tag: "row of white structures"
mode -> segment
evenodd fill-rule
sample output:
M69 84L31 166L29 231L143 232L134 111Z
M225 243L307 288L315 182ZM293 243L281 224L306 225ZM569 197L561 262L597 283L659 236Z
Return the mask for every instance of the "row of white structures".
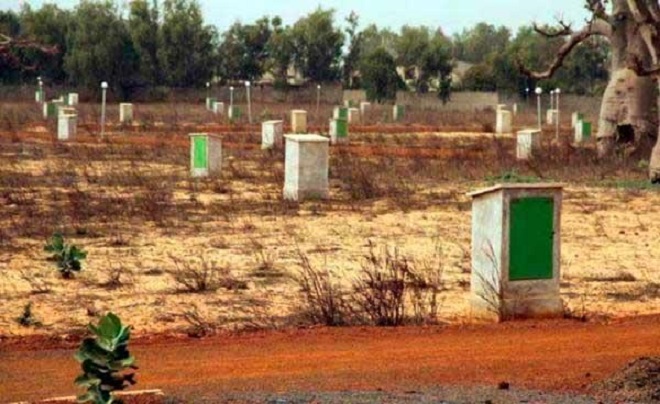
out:
M533 157L535 153L540 148L541 140L541 128L525 129L517 132L516 137L517 142L516 155L518 160L527 160ZM517 111L517 107L514 103L513 111L506 110L507 105L498 105L496 113L496 134L507 134L513 132L513 117ZM592 124L584 119L584 115L578 112L572 113L572 127L574 130L574 141L579 144L589 140L592 134ZM559 125L559 110L552 109L547 111L546 118L547 125Z

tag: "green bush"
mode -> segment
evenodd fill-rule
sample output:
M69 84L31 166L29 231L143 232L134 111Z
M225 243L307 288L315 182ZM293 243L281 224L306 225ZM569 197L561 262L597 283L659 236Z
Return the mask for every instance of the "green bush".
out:
M74 272L78 272L82 270L82 265L81 261L87 257L87 252L86 252L74 245L66 244L62 235L56 232L52 237L49 243L44 248L45 251L53 254L51 258L55 261L61 274L65 279L69 279L73 277Z
M134 379L134 373L125 373L129 369L136 369L134 357L130 354L127 346L130 336L130 327L122 325L121 321L114 313L109 313L100 320L97 327L89 323L88 327L95 337L85 339L75 355L76 360L81 363L83 374L75 378L75 385L87 389L87 393L78 397L78 403L92 402L96 404L109 404L118 402L113 398L113 392L122 390L136 383Z

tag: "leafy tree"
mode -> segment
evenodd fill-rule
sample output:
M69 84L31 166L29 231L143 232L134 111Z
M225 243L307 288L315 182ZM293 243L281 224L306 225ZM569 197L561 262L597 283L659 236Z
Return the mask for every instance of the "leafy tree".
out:
M147 85L158 85L162 83L163 79L158 56L158 52L160 44L159 8L157 0L152 0L151 7L147 0L133 0L130 4L130 12L128 22L128 28L132 42L139 60L139 65L138 69L140 78L143 83Z
M344 87L349 88L357 88L358 86L354 82L355 76L355 72L360 61L362 48L362 33L357 30L359 23L359 16L354 12L352 12L346 19L348 26L345 30L349 40L348 53L344 56L343 75L343 79Z
M134 75L137 69L137 56L125 23L122 19L118 5L112 0L95 1L87 0L82 0L76 8L72 16L71 28L67 39L68 51L64 58L64 64L65 70L71 83L99 91L99 86L102 81L106 81L125 98L129 98L133 87L135 79Z
M463 32L454 36L454 56L459 60L477 64L485 62L492 54L500 54L506 50L510 42L511 33L508 28L503 26L499 27L482 22L477 24L473 28L463 30Z
M214 28L204 24L200 6L197 0L165 0L163 4L162 45L158 52L163 68L167 75L166 80L169 85L177 87L184 87L199 86L211 79L216 58L214 51L217 47L213 44L217 39L217 34Z
M387 51L392 57L397 58L396 45L398 38L398 34L387 28L379 29L375 24L371 24L360 33L361 38L360 45L360 55L363 57L369 55L376 50L381 48Z
M392 100L396 99L396 93L398 89L405 87L396 70L396 64L394 59L384 48L380 48L367 55L360 64L360 69L363 86L370 101L382 102L388 100Z
M281 17L274 17L271 22L272 26L272 34L267 44L267 49L270 56L269 63L267 70L272 71L275 77L275 85L278 87L286 87L288 76L288 70L294 59L295 51L291 27L283 25Z
M431 39L420 63L420 67L422 74L421 81L429 85L433 80L438 90L438 96L443 102L447 102L450 97L453 65L451 55L451 43L439 30Z
M67 52L67 40L69 33L69 26L71 23L71 12L59 8L54 4L44 4L39 10L32 10L29 5L25 5L21 11L21 16L23 35L38 43L55 47L59 50L55 55L49 55L38 52L31 54L31 59L40 66L39 71L34 74L41 76L45 79L60 83L64 82L67 79L64 67L64 57Z
M298 20L292 28L292 38L295 50L294 61L297 68L301 70L304 76L315 82L333 81L340 77L340 63L344 38L343 33L334 26L334 10L325 10L318 8L317 10Z
M223 34L223 39L219 50L222 56L221 67L222 77L229 79L253 80L261 78L267 69L269 56L268 45L272 32L269 18L265 17L256 21L254 24L244 25L238 22L232 25L228 31Z

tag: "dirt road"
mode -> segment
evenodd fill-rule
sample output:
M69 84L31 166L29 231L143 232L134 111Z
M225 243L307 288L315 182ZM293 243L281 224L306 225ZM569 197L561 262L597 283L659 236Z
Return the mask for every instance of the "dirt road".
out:
M455 327L383 329L322 329L269 332L197 340L171 341L161 338L148 342L137 342L132 346L140 367L138 378L140 388L161 388L167 393L183 397L212 397L223 392L247 392L328 391L351 390L355 391L428 389L439 385L454 386L494 385L505 380L514 387L554 391L584 391L586 386L607 376L635 358L647 355L660 355L660 316L615 321L609 324L590 324L568 321L526 322L498 325ZM72 350L62 349L41 350L38 346L5 344L0 347L0 402L69 395L75 392L72 381L77 371L77 364L72 358Z

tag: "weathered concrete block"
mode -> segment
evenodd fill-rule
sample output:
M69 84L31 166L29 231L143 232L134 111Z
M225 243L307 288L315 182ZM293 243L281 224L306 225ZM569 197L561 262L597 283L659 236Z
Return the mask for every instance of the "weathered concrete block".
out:
M77 115L74 108L61 108L58 115L58 127L57 136L58 140L64 141L69 140L76 136L77 132Z
M496 108L496 111L505 110L507 109L507 104L498 104Z
M537 129L528 129L517 132L517 160L528 160L532 158L536 152L540 148L541 138L541 131Z
M217 100L217 98L213 97L207 97L206 100L206 107L207 111L212 111L213 107L213 105Z
M368 111L371 107L371 103L369 102L361 102L360 105L360 113L364 116Z
M516 116L518 113L518 104L516 103L515 102L512 106L512 111L514 116Z
M561 230L562 186L555 184L510 184L498 186L473 193L472 226L471 315L477 319L495 319L501 321L514 318L559 317L563 315L563 306L560 296Z
M35 93L35 100L37 103L41 103L45 101L44 91L42 90L37 90Z
M119 111L120 115L119 120L121 124L128 124L132 123L133 119L133 104L129 103L120 103L119 107Z
M349 108L351 108L355 106L357 104L352 100L345 100L344 103L344 107Z
M555 109L548 109L546 115L546 121L548 125L556 125L559 115L559 111Z
M240 107L233 105L228 108L228 118L231 120L235 120L240 118L242 114Z
M214 101L212 107L212 111L214 114L223 115L224 115L224 103L222 102Z
M282 148L283 144L283 121L279 120L274 120L272 121L266 121L262 123L262 149L278 148Z
M76 93L69 93L67 99L67 104L70 106L77 106L79 103L79 95Z
M398 121L404 118L405 112L405 108L401 105L394 105L393 108L393 119L394 121Z
M496 113L496 134L507 134L512 132L512 112L502 109L498 109Z
M284 199L298 201L309 199L326 199L329 195L329 183L328 179L329 161L329 139L318 135L308 134L298 134L296 135L285 135L285 180L283 194Z
M292 132L297 134L299 133L303 133L307 132L307 112L303 110L291 110L291 128Z
M344 143L348 142L348 121L344 119L330 119L330 138L332 144Z
M43 105L43 115L45 119L51 118L55 118L58 116L58 112L60 107L64 106L64 102L58 99L57 100L53 100L49 102L45 102Z
M190 155L191 177L206 177L213 174L219 174L221 170L222 160L222 144L220 136L206 133L194 133L189 135L191 142Z
M344 107L335 107L333 110L333 118L336 119L343 119L348 120L348 109L350 108Z
M361 111L357 108L349 108L348 113L348 122L351 123L359 123L361 119L360 112Z
M575 143L581 143L587 141L591 138L592 134L592 124L583 120L579 120L575 126L574 131L574 139Z
M584 116L582 113L578 112L574 112L571 118L572 128L576 128L577 125L580 120L581 122L584 118Z

